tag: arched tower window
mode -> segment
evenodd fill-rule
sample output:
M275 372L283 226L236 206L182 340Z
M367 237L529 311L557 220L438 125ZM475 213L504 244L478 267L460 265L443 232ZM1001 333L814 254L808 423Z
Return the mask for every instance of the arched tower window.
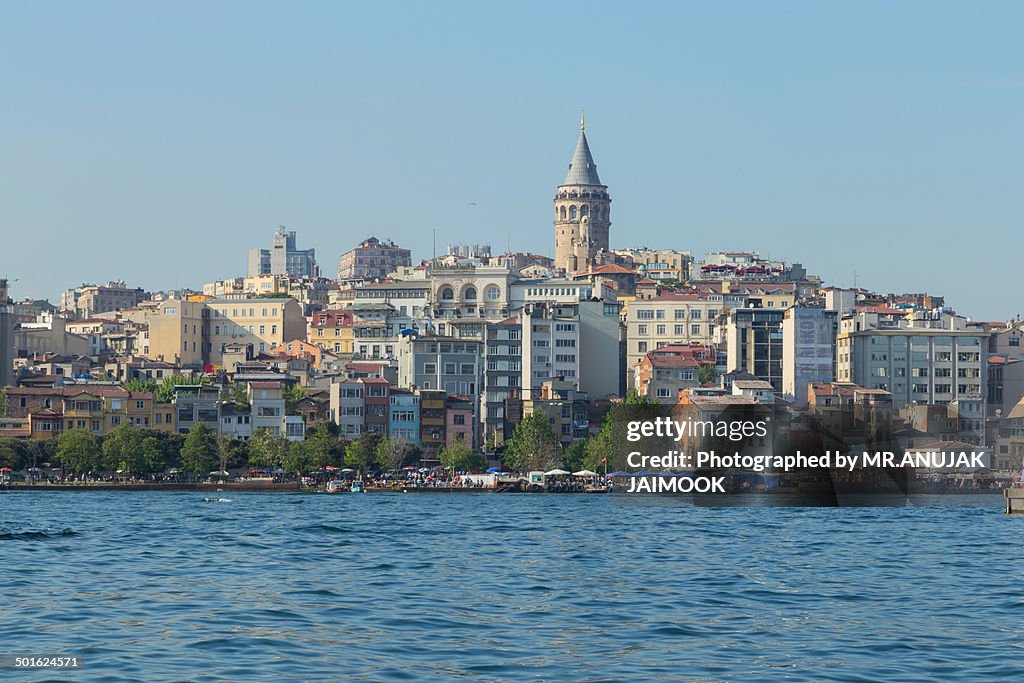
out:
M585 204L580 207L580 215L583 216L587 216L589 212L589 206Z
M569 211L570 215L570 220L575 220L577 217L577 208L575 205L570 207Z
M566 220L567 214L567 210L565 206L560 207L560 217L562 221Z
M439 296L441 300L453 300L454 296L454 292L451 287L445 286L439 292Z
M468 286L464 291L463 296L463 300L468 301L475 301L477 298L477 292L476 288L472 286Z

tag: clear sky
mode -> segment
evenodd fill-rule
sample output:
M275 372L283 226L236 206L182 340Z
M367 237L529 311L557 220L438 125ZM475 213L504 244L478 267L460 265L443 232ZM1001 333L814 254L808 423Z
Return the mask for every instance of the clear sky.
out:
M552 197L574 150L581 108L599 171L613 198L611 246L644 245L692 250L755 250L773 258L798 261L833 284L865 286L884 291L926 291L945 295L948 303L974 319L1001 319L1024 312L1020 285L1024 188L1024 4L1017 2L924 2L487 3L195 2L1 2L0 9L0 272L14 279L12 295L56 297L66 286L117 278L152 289L188 286L244 273L248 247L266 246L279 223L299 231L299 248L314 247L325 275L336 273L338 255L372 233L412 248L416 259L430 257L433 229L440 249L449 242L477 242L553 254Z

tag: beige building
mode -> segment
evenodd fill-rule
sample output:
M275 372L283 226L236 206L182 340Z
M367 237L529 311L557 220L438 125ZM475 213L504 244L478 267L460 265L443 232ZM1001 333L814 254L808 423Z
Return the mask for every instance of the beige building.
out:
M351 250L341 255L339 262L338 280L353 280L357 279L370 280L377 278L385 278L391 273L401 268L411 266L411 250L399 247L389 240L382 242L375 237L370 237Z
M204 346L204 324L206 320L206 308L203 302L169 299L162 301L149 311L149 330L148 351L143 355L152 360L160 360L186 367L198 367L205 364L207 350ZM143 352L148 347L144 343Z
M609 249L610 211L611 200L606 186L602 184L584 132L585 126L581 118L580 136L565 180L558 186L554 200L554 220L556 244L555 267L569 274L589 269L593 264L593 260L598 251Z
M625 265L631 266L654 280L676 280L680 282L684 282L689 279L689 267L692 260L692 254L688 251L678 251L670 249L650 249L645 247L614 250L614 254L626 261Z
M91 284L68 290L61 295L61 311L80 319L93 317L97 313L120 310L133 307L147 298L148 294L142 288L128 288L123 281L111 281L105 285Z
M627 343L626 358L626 367L632 369L651 351L672 344L696 344L710 345L715 339L715 319L726 310L743 306L746 302L745 294L711 293L705 295L664 293L649 299L637 299L629 302L625 315Z
M209 310L209 363L222 366L224 349L229 344L238 342L252 344L254 352L266 352L273 347L293 340L306 338L306 322L300 304L293 299L234 299L209 301L206 305Z

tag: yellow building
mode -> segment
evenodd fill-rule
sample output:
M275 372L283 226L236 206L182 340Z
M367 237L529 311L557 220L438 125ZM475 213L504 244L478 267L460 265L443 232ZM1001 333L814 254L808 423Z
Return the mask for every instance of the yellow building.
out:
M222 299L209 301L205 304L209 310L209 364L222 365L225 346L232 343L251 343L255 352L266 352L273 347L293 340L306 338L306 321L300 304L293 299L275 298L257 298L253 299Z

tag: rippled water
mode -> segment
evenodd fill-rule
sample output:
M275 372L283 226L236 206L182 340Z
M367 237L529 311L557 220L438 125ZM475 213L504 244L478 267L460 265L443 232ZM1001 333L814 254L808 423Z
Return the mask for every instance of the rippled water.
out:
M451 494L304 495L230 493L226 502L204 502L202 493L0 493L0 655L77 654L86 667L76 672L0 671L0 680L167 681L761 681L1024 681L1021 635L1024 612L1024 517L1005 516L998 495L935 499L938 504L899 508L703 508L660 497Z

